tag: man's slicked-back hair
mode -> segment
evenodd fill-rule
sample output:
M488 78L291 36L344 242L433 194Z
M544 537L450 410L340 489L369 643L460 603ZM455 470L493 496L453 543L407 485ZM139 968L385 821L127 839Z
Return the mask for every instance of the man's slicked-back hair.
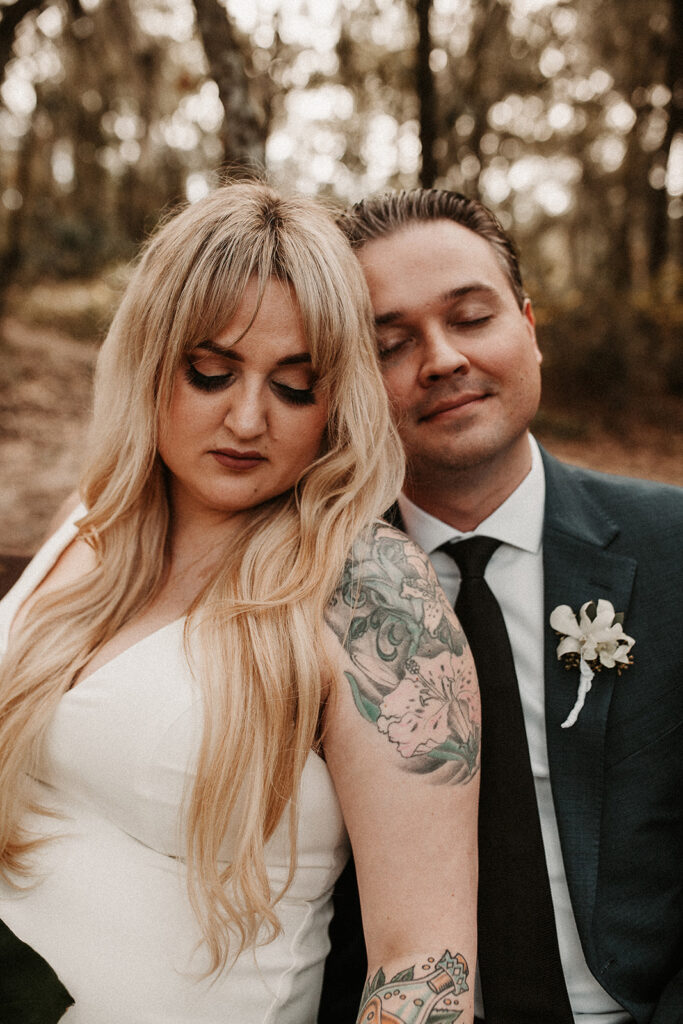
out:
M516 247L494 214L480 202L454 191L433 188L427 189L418 188L393 192L364 198L340 215L338 222L354 249L359 249L372 240L388 236L417 223L442 220L450 220L478 234L490 244L508 280L520 309L524 307L525 295Z

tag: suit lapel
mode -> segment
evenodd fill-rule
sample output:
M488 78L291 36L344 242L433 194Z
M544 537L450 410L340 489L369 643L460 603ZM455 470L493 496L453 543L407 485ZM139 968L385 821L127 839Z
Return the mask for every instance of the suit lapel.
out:
M561 726L575 702L579 677L578 669L567 671L555 656L558 638L549 626L549 615L557 605L568 604L575 613L587 601L603 598L611 601L616 611L627 612L636 568L634 560L606 550L620 530L589 493L589 482L543 452L546 481L546 505L543 546L545 592L544 639L546 729L551 783L566 874L579 933L588 961L593 948L591 925L597 882L600 826L604 776L605 735L616 672L605 671L597 675L576 724L564 730Z

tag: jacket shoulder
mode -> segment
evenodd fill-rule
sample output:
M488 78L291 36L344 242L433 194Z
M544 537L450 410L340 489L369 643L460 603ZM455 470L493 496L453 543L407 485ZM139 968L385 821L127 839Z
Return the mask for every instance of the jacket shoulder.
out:
M606 473L565 463L543 452L547 488L562 491L569 487L575 494L579 491L601 506L619 521L636 521L653 530L672 528L683 529L683 487L655 481Z

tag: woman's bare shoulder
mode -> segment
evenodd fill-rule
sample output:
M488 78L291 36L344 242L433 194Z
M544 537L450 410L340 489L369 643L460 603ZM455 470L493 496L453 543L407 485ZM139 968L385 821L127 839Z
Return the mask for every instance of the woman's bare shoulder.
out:
M432 564L425 552L402 531L383 521L377 521L356 540L347 560L340 582L327 608L327 620L345 646L359 638L359 630L369 626L368 613L373 608L376 615L400 619L412 634L426 633L438 642L460 654L466 641L440 585Z
M66 542L64 547L49 570L19 608L12 625L13 632L20 626L30 610L40 598L76 582L92 570L96 564L96 556L91 546L78 535ZM66 523L67 519L72 517L79 504L78 500L61 507L59 517L55 515L49 537Z
M468 781L479 769L480 713L477 680L467 640L424 551L398 529L379 521L356 542L326 613L326 621L341 650L340 686L352 695L354 711L381 733L406 767L454 781Z

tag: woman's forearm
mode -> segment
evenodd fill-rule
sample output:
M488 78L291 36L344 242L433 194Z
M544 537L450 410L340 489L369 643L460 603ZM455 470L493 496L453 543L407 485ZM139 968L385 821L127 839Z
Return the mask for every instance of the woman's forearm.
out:
M456 1020L463 1024L471 1024L473 1011L469 979L469 965L461 953L452 954L447 948L439 955L429 955L414 962L399 963L395 961L369 969L356 1024L453 1024Z

